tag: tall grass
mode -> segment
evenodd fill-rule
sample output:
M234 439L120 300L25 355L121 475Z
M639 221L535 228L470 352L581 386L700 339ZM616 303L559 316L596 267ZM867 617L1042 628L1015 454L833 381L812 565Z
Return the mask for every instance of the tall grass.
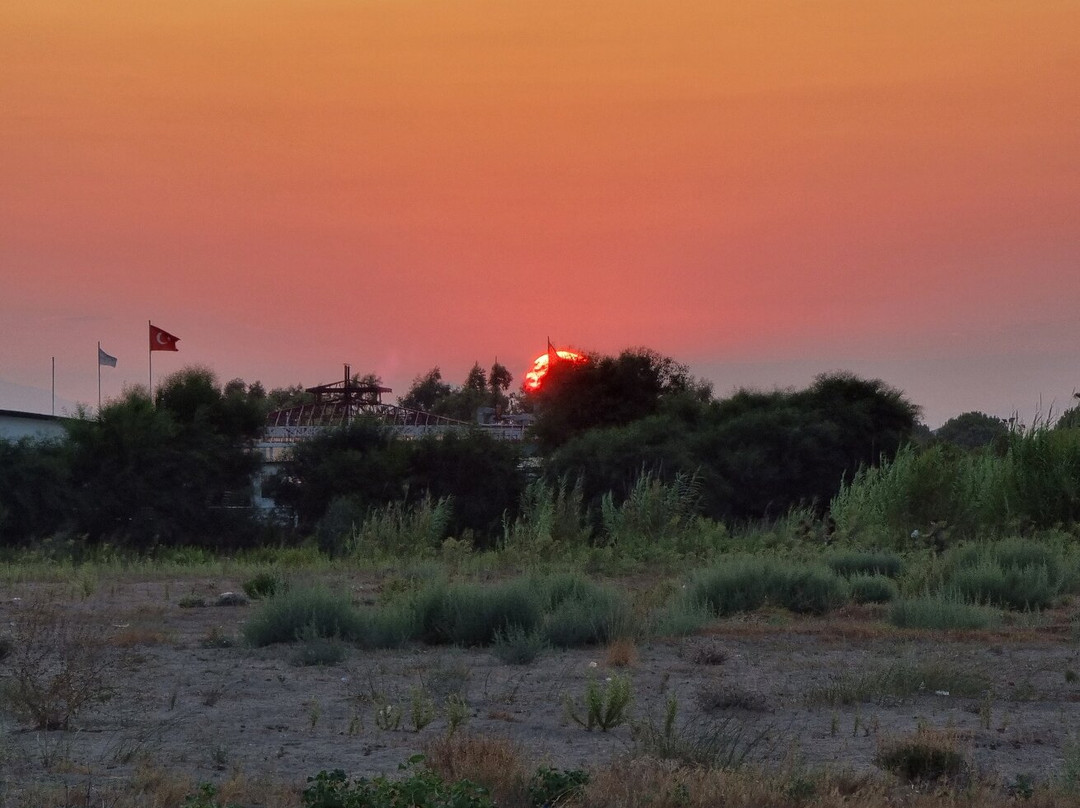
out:
M448 532L453 512L451 498L445 497L435 500L427 496L421 501L411 505L404 502L392 502L380 508L373 509L359 525L353 525L346 547L347 554L353 557L368 555L389 555L397 557L431 556L437 551Z
M555 485L540 478L527 486L523 495L519 515L512 523L504 520L502 546L504 550L516 551L532 559L547 559L559 550L587 546L591 540L592 532L583 504L583 482L580 477L572 486L565 478Z
M678 474L672 482L666 483L653 473L645 472L638 477L626 498L617 505L610 491L601 500L601 513L604 542L624 554L639 558L645 558L665 551L678 550L694 532L700 495L700 482L697 477Z
M1080 517L1080 430L1054 430L1042 426L1011 434L1004 452L989 448L968 452L940 444L923 450L911 445L900 450L891 462L859 471L851 482L844 485L831 504L831 515L842 534L858 537L889 537L896 541L905 540L914 532L946 530L954 538L1001 535L1006 532L1044 528L1075 523Z
M824 566L798 564L756 557L734 558L694 577L688 589L688 599L706 604L718 616L753 610L767 604L779 606L801 613L821 614L838 607L847 601L849 592L846 581Z

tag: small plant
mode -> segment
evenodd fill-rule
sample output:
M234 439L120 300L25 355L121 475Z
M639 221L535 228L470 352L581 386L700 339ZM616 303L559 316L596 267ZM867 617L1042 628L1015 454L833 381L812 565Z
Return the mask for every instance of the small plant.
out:
M607 665L614 667L630 667L636 664L638 657L637 649L633 641L627 638L620 638L611 642L607 651Z
M530 779L527 788L528 803L535 808L554 808L569 801L580 800L584 795L585 788L590 778L588 772L579 769L569 770L558 770L547 767L540 767Z
M212 626L200 640L200 647L208 649L221 649L233 647L236 641L230 636L224 633L220 626Z
M347 656L345 644L338 639L319 636L315 627L306 627L300 636L301 642L291 658L292 665L305 667L318 666L334 666L342 663Z
M921 728L911 736L883 739L874 760L878 766L891 772L907 782L934 782L942 780L954 780L967 772L969 768L966 757L957 747L956 733Z
M68 729L71 722L86 708L109 699L114 692L110 677L115 659L111 656L101 627L75 621L40 604L28 604L18 615L13 626L11 649L7 662L9 681L3 693L5 701L18 713L30 720L37 729Z
M672 693L668 698L662 723L650 717L632 725L631 732L633 743L632 755L633 759L650 758L674 761L683 766L696 767L706 770L739 768L759 746L768 742L769 728L750 731L747 724L733 717L685 722L678 722L678 698Z
M302 794L303 808L393 808L397 806L410 806L417 808L495 808L486 789L468 780L463 779L449 784L430 769L411 770L425 759L422 755L417 755L398 768L410 774L396 781L381 775L372 779L360 778L350 785L343 770L322 771L313 778L308 778L308 787Z
M410 694L410 717L413 731L418 733L433 721L436 716L435 704L430 694L424 688L414 687Z
M470 709L468 703L462 695L457 693L452 693L446 698L445 711L448 724L448 735L452 735L462 726L467 722L470 716Z
M952 630L975 630L992 628L1000 622L1000 611L989 607L968 603L955 597L939 596L928 596L917 598L894 601L890 610L889 620L893 625L902 628L937 629Z
M257 574L243 583L242 588L245 594L252 600L260 600L270 598L287 589L285 582L275 573L265 571Z
M627 721L629 708L633 700L631 680L627 675L618 675L607 679L602 685L595 676L591 676L586 683L583 714L576 703L567 696L566 703L567 711L570 718L589 731L597 727L604 732L619 726Z
M322 711L322 707L321 702L317 699L313 699L305 705L307 706L310 730L314 731L321 717Z
M206 606L206 602L205 598L193 594L181 598L178 603L180 608L202 608Z
M217 790L212 784L204 783L199 786L197 793L188 795L181 805L181 808L239 808L239 806L233 804L223 805L216 800Z
M381 730L386 731L396 731L400 728L403 715L401 709L398 705L383 701L378 701L375 706L375 711L374 718L376 726Z
M512 626L496 633L495 638L491 651L499 660L506 664L523 665L532 663L550 647L546 637L542 631L536 630L529 631L519 626Z
M891 578L876 574L871 575L854 575L849 580L849 586L852 600L857 603L889 603L896 599L899 594L898 586Z
M243 635L250 644L257 647L315 637L329 638L354 639L362 633L362 620L347 598L339 597L322 588L296 588L268 600L263 606L243 627Z
M898 578L903 570L903 563L899 556L889 552L850 551L837 553L828 557L826 561L827 566L836 573L846 578L850 579L856 576L885 576L889 578Z

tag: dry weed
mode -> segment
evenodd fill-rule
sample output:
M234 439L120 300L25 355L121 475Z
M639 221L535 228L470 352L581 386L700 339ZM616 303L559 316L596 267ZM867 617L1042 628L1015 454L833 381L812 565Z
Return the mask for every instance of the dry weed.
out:
M113 695L113 676L119 661L109 647L104 626L69 617L41 602L24 604L13 624L11 653L8 661L9 681L4 693L5 700L16 713L30 721L38 729L66 729L84 709L105 701Z
M425 749L426 764L448 782L464 779L468 779L488 789L497 805L527 805L526 792L528 776L520 747L508 739L482 736L461 732L438 738L428 743Z
M607 665L613 667L632 667L638 662L638 652L633 640L626 638L621 638L612 641L608 647L606 658Z

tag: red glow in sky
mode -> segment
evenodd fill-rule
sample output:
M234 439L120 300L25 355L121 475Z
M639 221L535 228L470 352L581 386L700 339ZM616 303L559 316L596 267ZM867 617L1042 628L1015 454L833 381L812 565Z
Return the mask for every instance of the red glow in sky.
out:
M685 362L724 396L740 385L804 385L818 372L850 370L903 388L934 424L969 408L1004 417L1069 406L1080 383L1080 47L1080 1L907 0L893 3L862 0L593 0L188 0L184 2L19 0L4 4L0 31L0 409L32 406L6 397L15 388L39 391L37 411L48 411L51 357L60 401L97 401L96 343L120 361L101 375L106 399L147 380L146 321L185 337L176 354L155 354L155 377L193 363L272 386L333 381L343 363L378 375L399 394L431 367L460 385L474 362L525 366L539 338L572 333L577 345L604 355L643 345Z
M539 390L548 372L551 361L549 353L544 353L537 357L531 370L526 373L523 385L524 389L531 392ZM559 360L569 361L575 363L581 363L586 361L586 357L576 352L568 350L557 350L556 354Z

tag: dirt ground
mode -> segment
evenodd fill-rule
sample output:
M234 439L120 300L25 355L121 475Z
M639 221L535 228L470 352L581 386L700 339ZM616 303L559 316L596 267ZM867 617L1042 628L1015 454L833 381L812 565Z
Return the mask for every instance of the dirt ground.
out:
M35 600L44 599L103 627L115 697L81 715L68 731L31 730L10 711L0 712L0 805L20 805L27 791L47 785L123 781L150 765L202 782L219 783L236 776L301 785L319 770L340 768L353 776L392 773L427 741L449 731L442 708L448 695L460 694L468 705L466 731L513 739L537 765L591 769L632 750L632 727L587 731L567 717L566 698L580 701L589 677L631 676L634 720L660 722L672 693L679 704L678 724L687 734L711 727L739 735L752 760L762 766L830 767L879 772L873 761L880 739L925 727L952 730L979 770L1008 784L1020 776L1040 783L1058 777L1080 730L1080 649L1068 608L999 632L964 634L902 632L888 628L874 608L851 609L819 620L774 613L715 623L693 638L639 642L627 666L614 666L606 648L549 652L531 665L505 665L486 650L415 646L402 651L350 652L344 664L328 667L300 667L291 662L296 647L246 648L240 642L225 648L257 605L181 608L180 599L197 593L212 602L220 591L239 588L238 580L102 581L91 591L74 591L73 585L17 584L0 593L0 634L8 629ZM874 697L856 704L834 705L820 695L839 681L851 681L897 665L929 664L982 675L990 686L988 692L964 696L926 689L901 697ZM440 707L432 723L415 732L410 707L416 693ZM402 708L400 727L380 727L376 712L388 703ZM353 582L354 596L364 601L366 584ZM0 662L0 679L10 677L10 666Z

